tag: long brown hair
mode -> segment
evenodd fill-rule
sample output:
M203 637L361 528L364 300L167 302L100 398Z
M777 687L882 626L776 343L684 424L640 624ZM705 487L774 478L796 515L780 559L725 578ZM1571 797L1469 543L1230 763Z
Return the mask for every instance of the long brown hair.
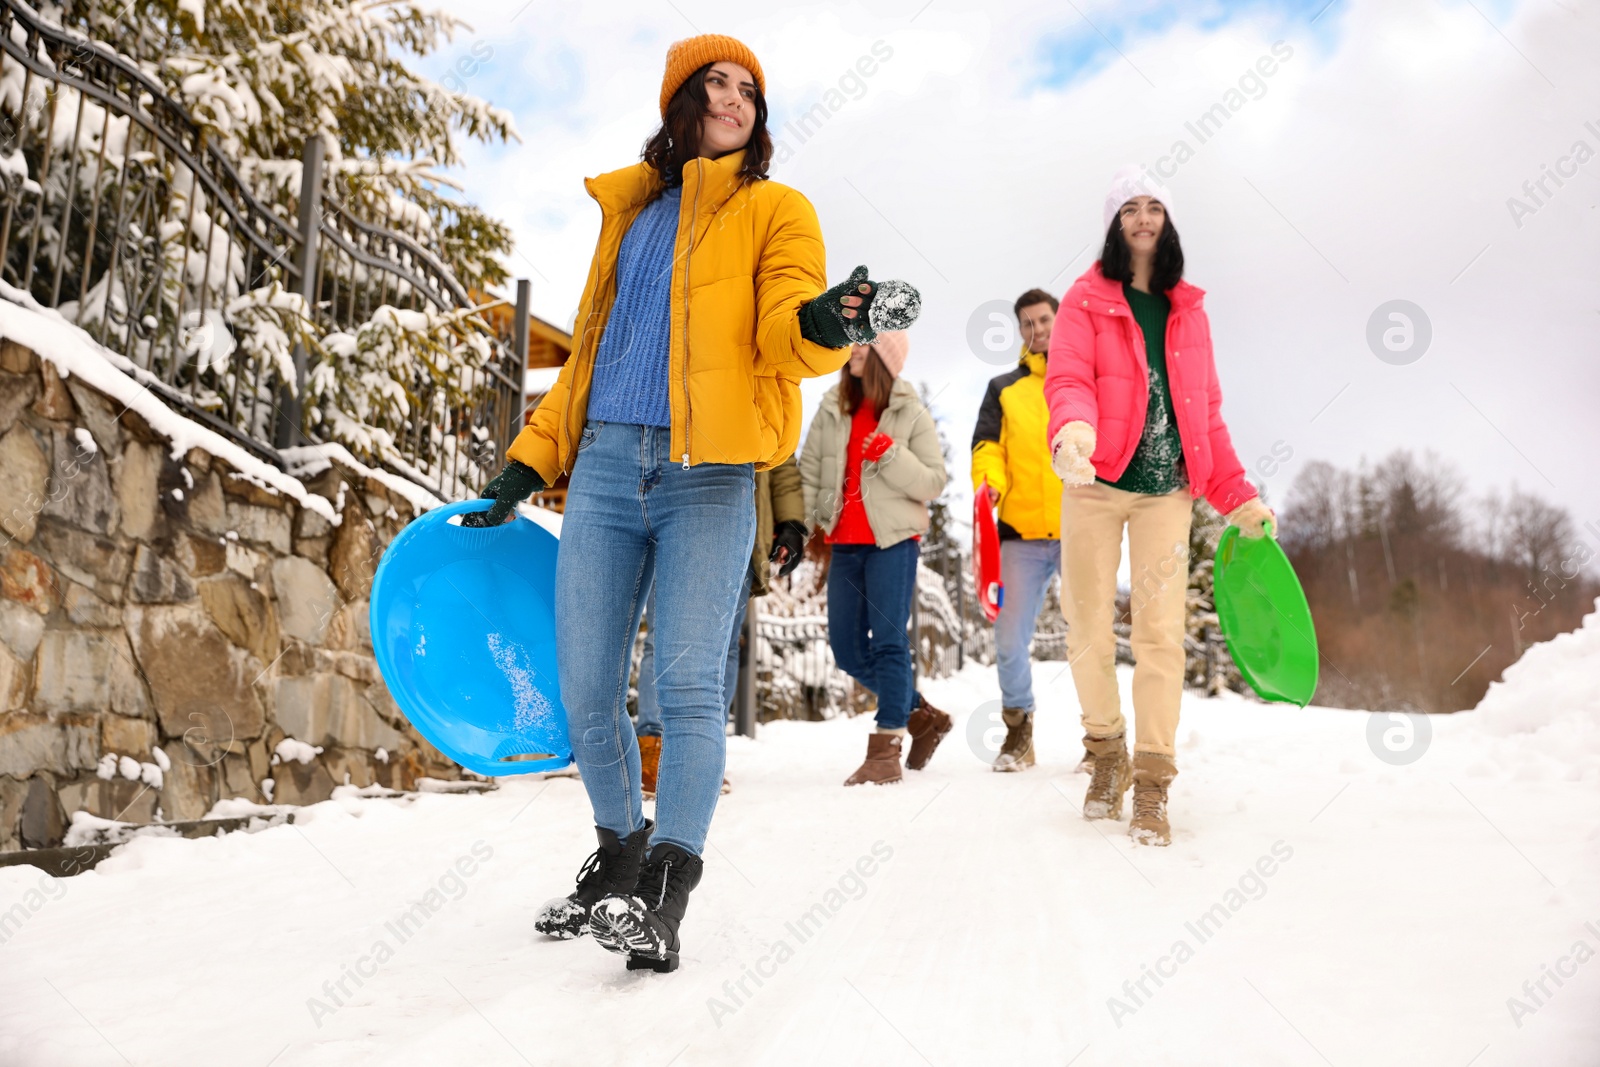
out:
M710 109L709 100L705 87L705 75L714 64L708 63L695 71L676 91L669 101L662 123L646 141L641 154L641 159L656 170L667 188L682 184L682 166L699 156L703 122ZM754 88L754 121L739 175L745 183L765 180L772 153L772 142L767 127L768 107L759 85Z
M839 400L841 412L846 415L853 416L865 400L872 404L873 410L881 415L888 404L893 390L895 379L880 357L875 346L870 346L860 378L852 376L848 361L841 371L839 390Z

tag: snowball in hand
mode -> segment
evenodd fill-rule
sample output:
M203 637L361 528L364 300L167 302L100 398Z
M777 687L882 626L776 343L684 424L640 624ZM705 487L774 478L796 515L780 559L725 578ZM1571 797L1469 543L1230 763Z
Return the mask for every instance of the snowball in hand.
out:
M879 332L905 330L914 322L920 313L921 300L920 293L908 283L898 280L871 283L874 291L867 298L864 317L858 312L855 317L843 320L846 334L851 342L859 344L871 344Z
M905 330L915 322L920 312L921 298L918 290L906 282L899 280L888 280L878 284L868 310L868 318L873 331L880 332Z

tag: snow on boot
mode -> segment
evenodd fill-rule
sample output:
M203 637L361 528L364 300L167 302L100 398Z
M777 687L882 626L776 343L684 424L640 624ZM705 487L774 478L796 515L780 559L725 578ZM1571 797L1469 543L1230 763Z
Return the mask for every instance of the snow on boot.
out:
M655 795L661 747L661 737L657 735L641 735L637 738L640 757L641 771L641 788L644 799L653 799Z
M1094 767L1094 757L1089 748L1090 737L1086 734L1084 737L1084 753L1079 763L1074 769L1074 773L1083 773L1092 775Z
M569 896L546 902L534 923L536 931L560 939L574 939L587 931L592 906L609 893L631 891L636 883L654 823L647 819L645 825L622 841L609 829L595 827L600 846L585 862L580 870L575 891Z
M1113 737L1103 738L1086 737L1086 746L1093 757L1094 773L1085 798L1083 812L1086 819L1121 819L1124 796L1131 783L1129 760L1123 733Z
M675 971L679 964L679 928L686 911L690 892L699 884L703 871L703 860L671 843L654 845L640 872L637 884L631 893L612 894L599 902L590 913L590 930L597 943L611 952L628 955L627 970L648 969L663 972Z
M900 758L901 736L897 734L875 733L868 736L867 754L864 763L844 782L845 787L868 783L881 785L901 782L902 778Z
M1133 813L1130 823L1129 835L1138 843L1163 846L1171 844L1171 832L1167 814L1168 787L1177 773L1173 758L1158 753L1136 752L1132 761L1133 797Z
M995 771L1008 772L1021 771L1035 764L1035 756L1032 737L1032 714L1021 709L1003 709L1002 717L1007 727L1006 736L993 767Z
M919 697L918 707L911 713L908 722L908 731L911 738L911 745L906 761L907 769L920 770L926 766L935 750L946 734L950 732L953 722L948 714L930 705Z

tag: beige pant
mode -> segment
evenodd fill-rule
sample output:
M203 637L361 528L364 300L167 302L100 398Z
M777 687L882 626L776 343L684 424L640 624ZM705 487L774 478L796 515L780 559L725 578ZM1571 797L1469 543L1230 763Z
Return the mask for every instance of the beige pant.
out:
M1087 735L1110 738L1125 732L1115 668L1116 644L1113 623L1123 527L1127 526L1130 551L1132 649L1136 662L1133 679L1136 751L1173 755L1185 669L1185 606L1188 577L1191 498L1186 487L1160 497L1129 492L1096 482L1086 486L1066 487L1062 499L1062 607L1068 626L1068 654Z

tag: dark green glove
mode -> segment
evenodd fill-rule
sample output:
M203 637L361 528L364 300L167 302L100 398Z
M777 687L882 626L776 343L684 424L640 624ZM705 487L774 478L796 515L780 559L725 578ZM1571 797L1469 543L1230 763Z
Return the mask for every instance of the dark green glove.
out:
M544 489L545 483L539 474L532 468L516 460L508 460L503 470L486 484L481 494L482 498L494 500L494 505L486 511L465 513L460 524L467 527L489 527L501 525L511 514L517 503L525 499L534 492Z
M772 551L769 556L769 562L780 564L778 577L786 577L797 567L804 554L804 550L809 531L805 523L794 520L787 520L775 526Z
M867 318L876 286L868 280L868 268L861 264L853 271L848 279L801 306L798 312L802 337L826 348L841 348L854 343L867 344L877 337ZM851 307L843 302L851 296L861 300L860 306Z

